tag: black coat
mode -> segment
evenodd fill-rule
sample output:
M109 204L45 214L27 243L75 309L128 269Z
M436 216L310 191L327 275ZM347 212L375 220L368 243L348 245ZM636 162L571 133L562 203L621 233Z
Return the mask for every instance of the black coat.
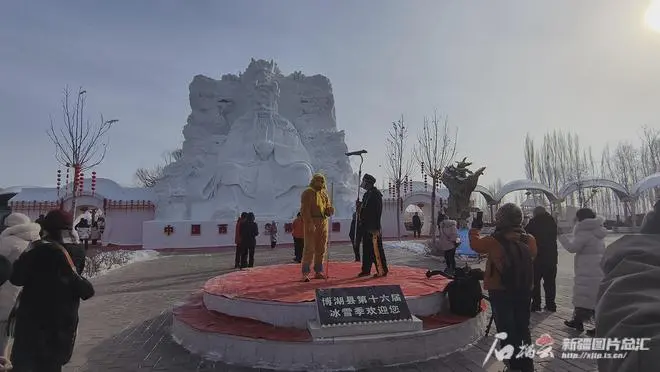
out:
M62 251L55 245L46 241L40 241L33 244L32 248L24 252L14 263L10 282L15 285L23 287L20 295L18 309L16 316L15 337L12 358L16 366L30 361L41 360L63 365L69 361L73 351L78 323L78 313L80 298L76 289L76 276ZM69 245L67 249L80 262L75 246ZM84 265L74 261L77 270Z
M381 218L383 206L382 193L376 188L374 187L364 193L362 201L360 215L362 231L366 231L367 232L376 230L381 231Z
M415 229L417 229L421 228L422 225L420 217L417 215L413 215L412 220L412 224Z
M361 227L359 223L358 223L356 227L356 215L354 212L350 226L349 235L349 237L353 243L355 241L356 233L356 229L357 231L357 238L359 242L361 239Z
M557 243L558 227L553 217L548 213L543 213L543 214L533 217L525 227L526 232L535 238L537 246L537 253L536 262L540 263L557 264Z
M247 247L252 247L256 246L256 238L259 234L258 225L254 222L245 221L241 223L240 230L241 244Z
M10 277L12 265L10 261L4 256L0 255L0 286L4 284Z

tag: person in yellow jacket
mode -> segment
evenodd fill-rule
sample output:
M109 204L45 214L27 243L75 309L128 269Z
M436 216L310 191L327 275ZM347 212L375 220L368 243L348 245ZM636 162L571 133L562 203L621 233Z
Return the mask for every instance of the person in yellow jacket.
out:
M323 267L323 261L326 254L328 242L328 218L334 214L334 209L328 196L325 177L318 173L313 175L312 179L309 186L301 195L301 207L300 211L304 226L304 245L302 261L302 269L303 281L309 281L311 272L310 267L312 262L314 263L315 279L325 279Z

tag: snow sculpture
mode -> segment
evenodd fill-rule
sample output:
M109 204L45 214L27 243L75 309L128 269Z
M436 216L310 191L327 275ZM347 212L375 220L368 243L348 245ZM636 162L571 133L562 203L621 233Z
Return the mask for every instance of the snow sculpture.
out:
M469 216L470 208L470 198L477 185L479 177L484 173L485 167L481 167L475 172L470 171L468 168L472 163L466 161L467 158L463 158L463 160L454 165L447 166L442 175L442 181L447 188L449 192L448 204L446 213L449 218L458 222L459 228L465 228L466 221Z
M355 186L354 176L347 157L343 131L337 130L334 112L334 100L330 83L326 77L320 75L306 77L300 71L284 77L273 61L252 60L246 71L238 75L224 75L219 81L198 74L190 85L190 98L191 113L183 130L184 140L181 159L165 168L163 179L154 187L158 197L157 220L208 220L233 219L243 211L251 211L261 218L293 218L300 207L300 196L315 171L327 175L328 188L332 188L337 217L349 217Z

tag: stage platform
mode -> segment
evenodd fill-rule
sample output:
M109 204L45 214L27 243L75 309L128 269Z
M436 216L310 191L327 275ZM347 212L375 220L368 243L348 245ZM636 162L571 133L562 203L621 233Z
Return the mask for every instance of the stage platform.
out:
M476 341L482 334L485 327L484 312L473 319L449 315L447 301L443 291L450 280L437 276L430 279L425 277L426 270L404 266L392 266L386 278L356 277L361 268L358 262L331 262L328 280L316 280L301 282L300 264L267 266L238 271L212 278L183 305L175 309L172 329L173 339L192 352L203 355L208 359L246 366L283 370L340 370L409 363L444 356ZM352 287L399 284L412 313L423 321L423 331L332 338L313 340L307 328L307 322L316 319L315 290L319 288Z

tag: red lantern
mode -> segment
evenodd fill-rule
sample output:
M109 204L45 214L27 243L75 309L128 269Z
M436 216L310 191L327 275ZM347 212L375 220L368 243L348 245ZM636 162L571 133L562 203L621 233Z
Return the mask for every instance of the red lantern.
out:
M96 186L96 171L93 171L92 174L91 184L91 188L92 196L96 195L95 194Z
M82 172L80 172L79 177L79 195L82 195L84 187L84 173Z
M70 169L67 165L66 171L65 186L65 194L68 193L68 187L70 176L69 178L70 173Z

